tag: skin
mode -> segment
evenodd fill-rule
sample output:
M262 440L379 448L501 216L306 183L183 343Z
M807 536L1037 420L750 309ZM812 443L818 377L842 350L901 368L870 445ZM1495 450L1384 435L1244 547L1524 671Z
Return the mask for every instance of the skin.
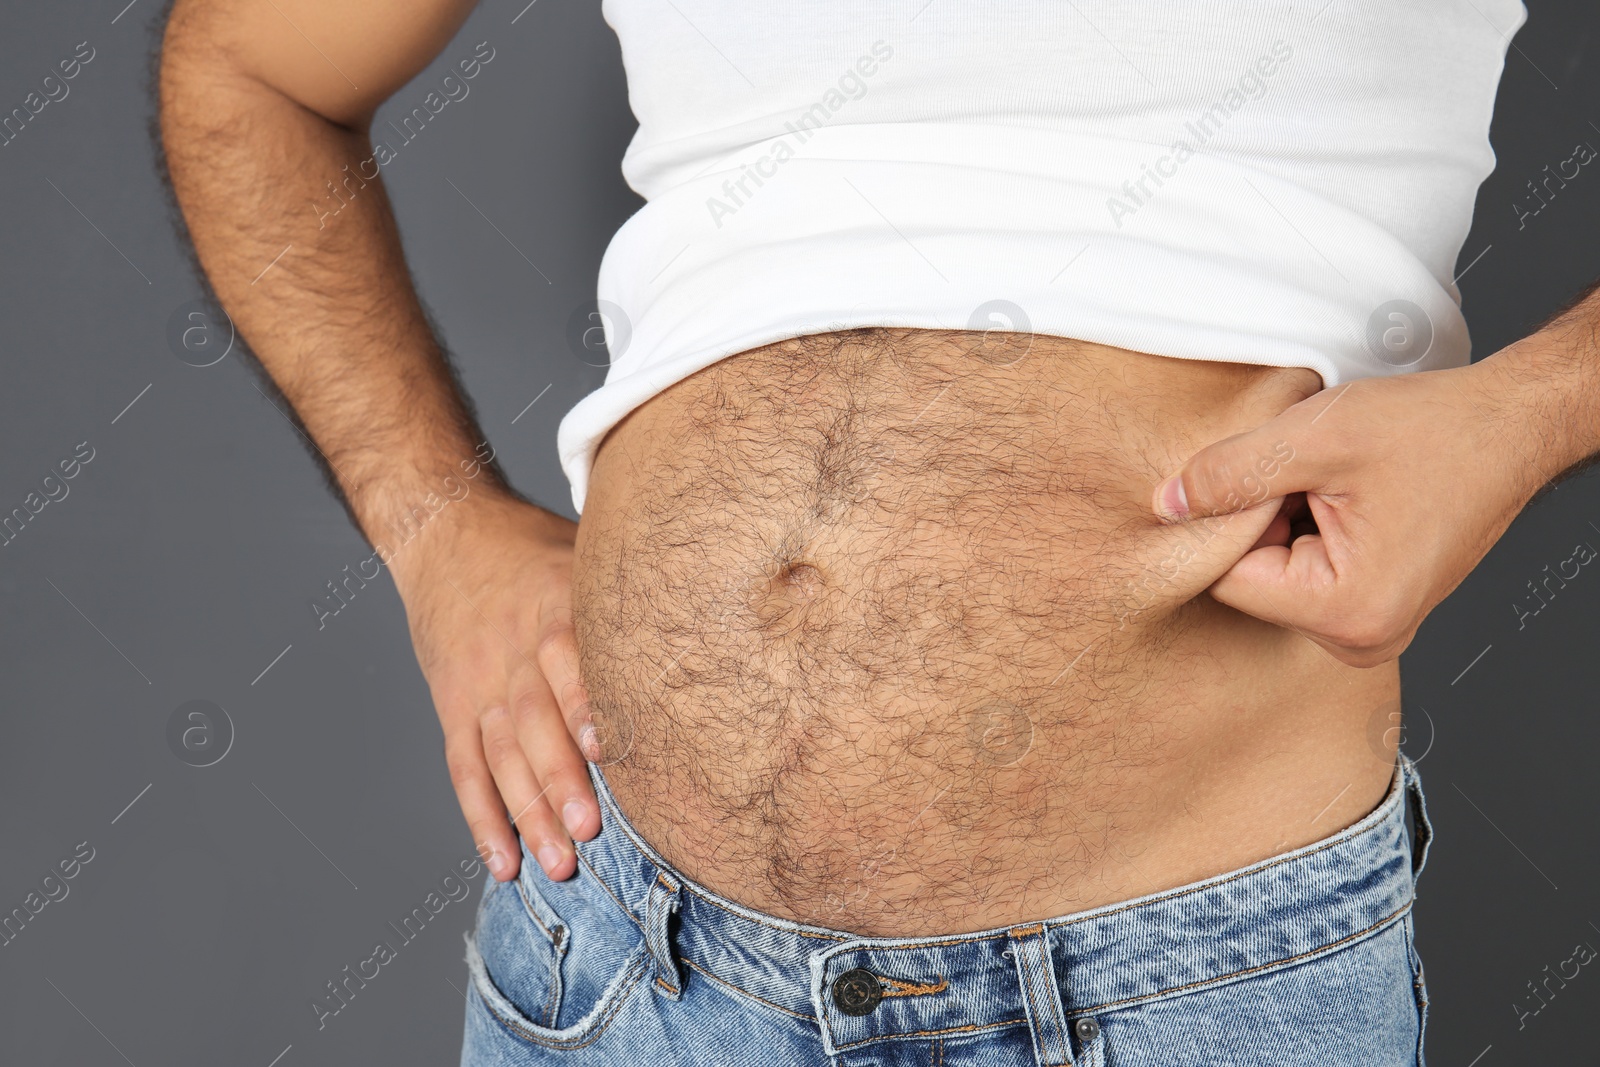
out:
M162 135L173 185L203 267L241 334L316 443L355 521L371 539L437 488L484 441L412 288L381 176L366 181L335 218L320 219L312 203L327 204L327 185L371 157L368 127L378 106L440 53L472 8L467 0L177 0L167 29L160 73ZM1277 516L1209 590L1220 604L1308 636L1341 662L1363 668L1393 663L1429 611L1463 580L1529 499L1557 473L1587 458L1600 443L1593 338L1600 302L1589 297L1537 334L1469 368L1357 382L1311 395L1258 427L1199 450L1150 496L1154 514L1174 523L1241 510L1229 502L1265 445L1288 440L1298 458L1272 486L1282 496ZM496 879L515 877L521 856L510 820L551 878L567 878L576 868L571 842L597 834L600 818L583 760L596 755L573 629L571 579L576 525L521 499L491 467L415 541L388 561L440 719L448 767L469 827Z
M739 354L653 397L610 434L595 463L573 563L576 622L593 707L629 714L632 746L605 774L631 824L681 873L760 912L864 936L913 936L990 929L1115 903L1247 865L1323 838L1374 809L1393 781L1395 737L1372 727L1399 704L1399 665L1351 668L1294 632L1233 610L1204 592L1262 537L1281 509L1267 487L1296 460L1287 442L1271 442L1253 457L1250 512L1183 525L1164 525L1148 510L1152 483L1210 442L1255 428L1321 389L1314 371L1158 357L1049 336L878 329L823 335Z
M436 492L483 440L416 298L380 176L364 183L335 217L323 219L331 182L351 171L373 173L368 127L376 107L430 62L458 30L473 4L459 0L272 0L177 0L166 32L160 74L162 137L172 181L203 268L238 329L316 443L354 519L370 539ZM598 833L599 815L579 745L589 723L571 627L570 572L575 523L525 502L490 467L475 477L470 494L446 509L387 563L405 605L416 652L439 715L450 774L478 848L497 880L515 877L521 857L507 814L551 877L566 878L576 869L572 843Z
M1298 630L1344 663L1366 668L1394 660L1408 646L1427 614L1464 580L1527 503L1544 488L1591 462L1600 443L1600 408L1595 399L1600 298L1592 291L1530 336L1468 367L1354 382L1317 393L1253 430L1215 443L1194 455L1152 493L1152 510L1169 523L1239 511L1227 499L1250 473L1252 458L1266 442L1288 441L1298 457L1275 486L1285 494L1279 515L1258 542L1209 589L1214 599L1258 618ZM1317 532L1295 536L1293 526L1310 513Z

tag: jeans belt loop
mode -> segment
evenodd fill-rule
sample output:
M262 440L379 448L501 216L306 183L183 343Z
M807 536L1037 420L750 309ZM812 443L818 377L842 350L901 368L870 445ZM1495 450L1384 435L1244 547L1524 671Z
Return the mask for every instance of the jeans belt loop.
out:
M1016 967L1030 1030L1039 1067L1070 1067L1073 1063L1069 1033L1062 999L1054 969L1048 932L1042 923L1009 929L1011 956Z
M1427 813L1425 799L1421 789L1420 779L1414 763L1402 754L1400 758L1406 794L1411 806L1413 822L1412 851L1412 878L1414 888L1422 872L1433 837L1433 829Z
M656 880L652 883L646 902L644 928L647 949L655 964L655 984L658 992L672 1000L681 999L682 983L677 961L674 955L669 932L669 919L680 907L680 886L663 872L658 871Z

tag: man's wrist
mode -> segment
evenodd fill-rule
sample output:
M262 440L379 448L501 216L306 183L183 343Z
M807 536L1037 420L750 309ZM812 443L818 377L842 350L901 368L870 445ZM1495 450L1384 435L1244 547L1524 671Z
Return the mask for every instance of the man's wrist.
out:
M419 456L390 458L379 475L361 479L357 485L347 488L347 498L356 521L380 561L399 575L411 557L420 556L425 545L444 540L448 532L465 524L470 516L511 505L527 506L505 482L493 463L494 451L486 442L443 451L431 451Z
M1474 365L1496 417L1503 420L1503 431L1523 443L1521 450L1538 471L1541 486L1600 453L1600 357L1587 330L1556 324L1509 346Z
M473 487L463 496L436 501L439 509L410 510L407 518L388 527L391 539L373 538L374 547L404 597L410 589L428 586L450 561L481 559L487 553L492 556L499 546L515 540L519 553L537 555L537 543L544 541L554 553L570 553L577 526L569 520L529 502L497 482Z

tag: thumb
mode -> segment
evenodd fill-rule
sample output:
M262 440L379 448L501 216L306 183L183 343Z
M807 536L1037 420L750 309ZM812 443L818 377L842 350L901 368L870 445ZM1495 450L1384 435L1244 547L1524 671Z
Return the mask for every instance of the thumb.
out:
M1238 512L1293 493L1316 488L1322 465L1296 450L1287 420L1281 416L1256 429L1218 441L1192 456L1180 470L1157 486L1152 497L1153 510L1163 521L1171 523Z

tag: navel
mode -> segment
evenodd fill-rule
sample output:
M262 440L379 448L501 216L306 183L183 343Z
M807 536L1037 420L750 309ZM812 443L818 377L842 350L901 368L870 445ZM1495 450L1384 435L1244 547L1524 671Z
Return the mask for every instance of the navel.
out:
M757 585L752 606L762 628L787 631L805 624L807 617L828 592L828 580L819 565L803 559L792 559L780 563L768 576L766 581Z

